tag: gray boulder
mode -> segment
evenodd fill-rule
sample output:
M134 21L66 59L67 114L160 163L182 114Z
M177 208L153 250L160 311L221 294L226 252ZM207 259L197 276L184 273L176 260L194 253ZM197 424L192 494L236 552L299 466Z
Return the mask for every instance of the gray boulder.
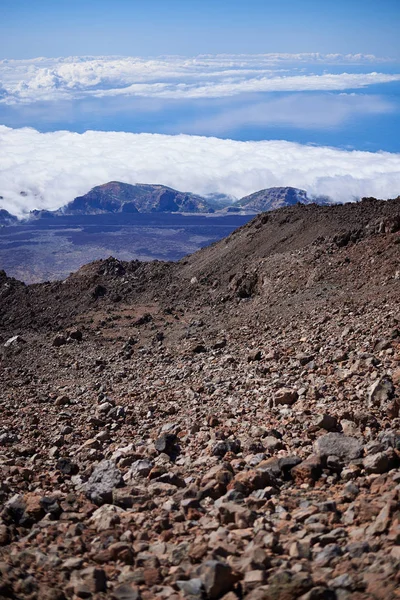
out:
M123 485L123 481L122 474L112 461L106 460L102 460L95 468L86 484L83 485L82 489L93 502L99 505L107 503L112 503L112 493L114 489Z
M394 386L392 380L388 375L385 375L379 379L369 388L368 395L368 402L370 406L374 406L379 407L383 405L389 401L393 397L394 393Z
M127 482L130 482L135 479L148 476L150 472L154 465L154 463L147 459L140 459L133 462L130 468L124 476L124 480Z
M233 572L230 566L219 561L211 560L204 563L200 568L200 578L203 584L208 599L212 600L220 598L225 594L232 590L238 578Z
M329 433L322 436L316 441L315 446L316 454L320 456L322 459L326 459L330 456L338 457L342 462L347 463L362 456L363 450L363 444L356 438L337 433Z
M184 597L189 597L194 600L195 599L203 600L204 594L203 581L199 578L194 578L187 580L178 580L177 585Z

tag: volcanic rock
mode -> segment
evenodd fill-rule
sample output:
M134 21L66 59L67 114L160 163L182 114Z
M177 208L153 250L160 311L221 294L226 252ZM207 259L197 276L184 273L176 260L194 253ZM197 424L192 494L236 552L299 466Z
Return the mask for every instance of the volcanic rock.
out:
M205 563L200 567L199 572L207 597L211 600L215 600L222 597L224 594L230 592L238 579L234 574L229 566L219 561L212 560Z
M294 390L286 388L282 388L275 393L275 404L278 405L282 404L283 405L288 405L290 406L296 402L298 398L298 393Z
M389 400L393 397L394 393L394 386L392 380L389 376L385 375L374 383L369 389L368 396L369 402L371 406L380 406L385 404Z
M322 459L326 459L330 456L334 456L339 458L345 463L347 463L354 459L360 458L362 456L363 448L362 443L356 438L351 437L338 433L329 433L322 436L316 441L315 448L316 452Z
M394 598L398 588L399 547L400 423L398 416L399 323L400 199L386 202L370 200L332 207L297 205L259 216L226 239L176 263L103 260L86 265L63 281L28 286L0 272L0 596L22 600L61 600L84 597L103 598L263 600ZM19 334L27 343L4 348L5 342ZM51 345L57 335L66 341L60 346ZM200 343L207 352L191 352ZM256 361L247 359L254 352L261 352ZM70 334L80 330L82 341Z
M112 503L112 493L115 488L121 486L123 483L122 475L121 473L114 463L108 460L103 460L96 466L88 480L87 483L82 486L82 489L91 500L97 504Z

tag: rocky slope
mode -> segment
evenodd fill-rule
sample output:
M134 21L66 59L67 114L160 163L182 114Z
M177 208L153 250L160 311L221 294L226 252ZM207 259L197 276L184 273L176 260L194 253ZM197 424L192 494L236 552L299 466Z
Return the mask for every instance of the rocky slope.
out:
M275 600L279 599L398 599L400 563L400 330L398 309L400 292L400 200L384 203L370 199L357 204L333 207L295 206L259 216L224 240L176 263L122 263L112 258L87 265L64 282L27 286L0 274L1 393L0 458L0 597L53 600L66 598Z

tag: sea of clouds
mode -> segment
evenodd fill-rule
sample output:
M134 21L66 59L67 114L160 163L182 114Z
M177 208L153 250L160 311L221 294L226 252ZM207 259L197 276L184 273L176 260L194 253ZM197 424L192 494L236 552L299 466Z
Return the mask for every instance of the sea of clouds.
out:
M363 196L384 198L397 197L400 193L400 154L384 152L373 153L299 144L285 141L242 142L219 138L184 135L137 134L116 132L88 131L82 134L65 131L41 133L31 128L13 129L0 125L0 207L20 216L35 208L56 209L97 185L116 180L128 183L158 183L199 194L224 193L238 198L264 188L276 186L293 186L307 190L312 195L328 195L336 202L347 202Z
M310 54L220 55L205 55L189 58L172 56L153 58L102 56L98 57L38 58L27 60L0 60L0 103L9 105L28 104L35 102L123 96L168 99L187 99L220 98L249 93L321 91L339 91L349 89L361 89L368 86L400 81L400 73L364 72L346 72L346 67L363 66L365 71L368 65L378 68L385 61L372 55ZM321 72L314 72L313 67L318 71L322 65L326 68ZM343 72L336 72L339 65L343 67Z

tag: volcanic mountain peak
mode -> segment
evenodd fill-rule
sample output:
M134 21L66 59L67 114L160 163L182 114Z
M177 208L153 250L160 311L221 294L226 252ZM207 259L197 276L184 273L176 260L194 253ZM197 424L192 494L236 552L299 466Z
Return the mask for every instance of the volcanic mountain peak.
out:
M14 224L16 224L18 221L17 217L11 214L6 210L4 209L0 209L0 226L6 226Z
M237 204L243 209L248 210L253 210L259 212L263 212L277 209L286 206L290 206L298 203L307 204L315 203L324 205L333 203L326 197L322 197L310 198L305 190L291 187L273 187L258 191L239 200Z
M153 212L212 212L205 199L195 194L178 191L166 186L157 184L138 184L134 185L114 181L95 187L83 196L78 197L61 209L62 214L95 214L125 212L142 212L146 213Z

